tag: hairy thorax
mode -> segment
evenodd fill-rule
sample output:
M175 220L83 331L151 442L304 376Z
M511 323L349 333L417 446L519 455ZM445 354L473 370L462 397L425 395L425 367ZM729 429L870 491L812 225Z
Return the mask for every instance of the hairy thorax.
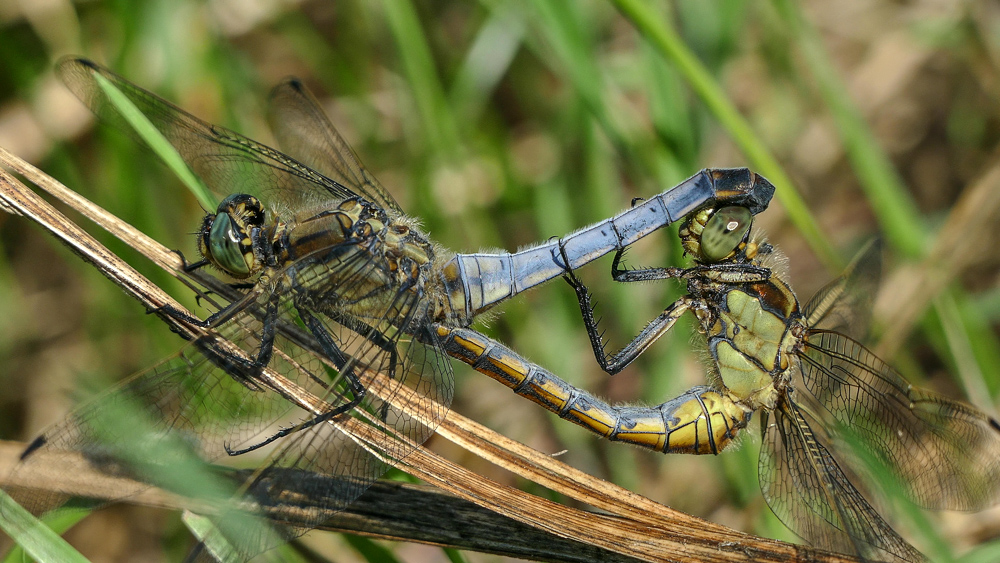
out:
M408 318L414 306L427 306L425 295L435 257L434 245L406 219L390 217L386 211L360 198L352 198L344 201L335 208L296 215L294 222L275 231L274 247L277 264L296 264L285 271L290 287L299 288L300 300L325 312L341 312L363 317L376 311L384 316L387 303L393 309L392 314ZM336 292L332 294L327 291L334 288Z
M805 328L797 299L788 285L772 273L766 280L735 284L717 282L695 278L689 281L689 290L700 299L701 305L695 311L707 340L708 348L722 384L735 401L753 410L774 407L780 392L789 379L790 361L804 334Z

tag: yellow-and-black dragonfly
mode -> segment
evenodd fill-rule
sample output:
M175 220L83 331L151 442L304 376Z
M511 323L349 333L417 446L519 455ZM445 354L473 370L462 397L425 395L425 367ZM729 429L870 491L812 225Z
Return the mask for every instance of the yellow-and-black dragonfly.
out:
M613 375L631 362L688 311L696 317L710 356L710 385L699 386L635 419L633 432L647 432L637 443L662 452L716 454L728 446L756 411L761 413L762 447L759 460L759 485L770 508L786 525L813 545L841 553L855 553L867 561L918 562L926 559L891 528L852 482L859 475L889 471L909 499L927 509L977 510L995 504L1000 496L1000 422L974 407L910 385L899 374L857 341L866 331L881 272L881 245L874 242L861 251L845 273L821 289L803 308L784 277L784 259L773 246L751 234L752 211L740 206L708 207L690 214L678 230L683 246L696 264L688 268L626 268L623 264L624 249L615 253L611 274L620 283L675 279L685 281L689 293L669 306L620 351L608 354L595 320L588 290L572 272L565 277L576 291L595 355L603 368ZM675 443L673 432L662 432L660 416L683 437ZM609 421L594 422L601 431ZM689 441L692 426L698 439Z
M97 115L127 131L129 127L117 95L123 95L172 144L189 168L223 201L205 217L196 237L204 260L191 268L210 264L233 280L230 288L239 293L203 322L175 310L167 313L208 330L180 352L76 410L33 441L22 455L16 472L31 472L41 463L63 460L66 475L80 463L166 486L175 456L161 445L178 443L208 461L223 455L266 456L261 468L241 487L241 507L261 511L299 497L311 501L299 521L315 525L354 500L392 464L430 436L452 402L453 376L447 355L456 357L559 415L615 440L645 444L652 421L636 424L650 409L609 405L523 359L499 343L467 327L478 314L517 294L626 246L704 206L739 206L755 213L765 209L775 189L768 181L747 169L710 169L603 222L515 253L454 254L433 243L360 162L301 83L290 79L273 90L271 121L283 153L227 129L204 122L88 60L73 57L58 64L61 80ZM240 524L229 526L229 541L247 558L288 537L247 531ZM63 501L60 492L17 491L16 497L36 513ZM675 442L699 443L698 429L674 429L672 417L662 416L659 431ZM427 400L419 417L393 404L393 395ZM347 417L373 430L365 441L340 430ZM124 424L112 413L128 411L135 404L144 421ZM388 392L371 393L372 374L379 374ZM270 369L286 377L281 385L261 375Z

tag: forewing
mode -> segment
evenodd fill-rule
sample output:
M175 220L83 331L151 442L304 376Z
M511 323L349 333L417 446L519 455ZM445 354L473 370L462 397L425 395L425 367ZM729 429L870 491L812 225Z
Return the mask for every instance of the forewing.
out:
M173 145L187 164L220 199L235 193L249 193L265 202L282 204L294 210L317 201L337 201L357 195L348 188L284 154L223 127L210 124L195 117L157 96L135 85L114 73L86 59L70 58L58 63L57 72L66 86L98 116L138 140L132 128L110 101L94 76L99 74L114 84L153 124Z
M277 275L293 286L280 288L274 351L266 370L255 369L246 362L260 351L269 294L264 294L217 330L183 349L181 353L138 375L77 410L49 430L16 471L23 476L56 459L46 474L75 475L81 467L134 478L142 484L130 490L113 491L112 498L131 495L150 483L213 503L222 515L215 519L218 529L246 559L310 528L351 503L390 466L404 458L431 435L451 403L453 380L449 362L426 329L425 300L420 292L397 288L361 244L343 244L303 258ZM226 450L252 449L235 460L240 466L262 465L262 470L244 473L238 486L199 488L199 480L184 478L179 465L222 457ZM15 496L38 513L62 503L72 489L47 493L17 490ZM268 518L285 519L292 511L294 527L269 527ZM349 383L355 377L364 392ZM319 319L318 329L310 324L309 319Z
M822 409L819 415L831 428L841 426L849 433L858 437L867 449L899 476L913 501L925 507L943 509L975 510L995 504L1000 498L1000 426L997 421L972 407L936 394L911 387L901 376L859 343L839 333L824 331L810 331L806 338L804 352L800 355L803 386L797 388L810 394Z
M279 515L292 506L297 522L288 534L295 535L326 520L355 500L378 477L428 439L446 413L452 397L453 379L448 359L425 333L421 294L388 285L381 292L369 284L378 274L368 262L350 253L340 257L335 270L323 273L330 261L329 256L295 272L297 282L318 300L311 304L316 311L325 311L319 332L328 335L338 351L323 353L340 364L334 401L330 401L321 384L310 389L322 401L342 405L343 387L348 377L357 377L366 390L360 403L349 412L310 426L320 412L307 413L299 422L302 429L275 443L267 467L251 476L246 485L247 495L265 513ZM226 527L230 541L251 553L271 546L238 527ZM321 296L336 294L336 302ZM423 337L430 345L417 341L414 337Z
M873 239L862 248L842 274L818 291L803 309L806 325L811 328L832 330L846 334L857 339L864 339L869 327L874 299L881 279L882 261L882 245L880 239Z
M898 535L877 513L854 486L829 451L820 441L796 405L787 398L764 421L764 437L759 460L759 477L761 489L766 502L781 521L812 545L840 553L856 553L866 560L893 562L923 562L924 557Z
M315 99L298 79L289 78L272 91L269 120L280 147L290 155L311 168L384 208L403 213L395 200L363 166L355 153L334 127L326 114Z
M276 352L269 365L288 380L281 383L282 395L294 406L288 415L251 440L241 440L245 447L287 433L249 454L265 457L259 470L244 473L240 510L228 510L215 520L218 530L247 558L271 548L318 525L356 500L368 486L430 437L449 408L453 393L453 377L448 359L425 330L427 299L418 291L398 287L390 267L372 257L367 243L333 245L300 259L279 273L283 294L275 340ZM247 505L266 518L257 520L244 514ZM277 528L264 525L267 518L291 524ZM256 316L242 315L244 323Z
M61 505L75 490L72 478L87 469L114 476L128 477L140 482L135 487L102 492L99 497L124 498L154 484L191 496L199 496L199 491L187 489L187 485L201 480L177 478L198 471L191 464L199 459L212 460L224 455L224 446L260 433L265 425L282 416L291 406L279 397L242 384L218 367L209 355L229 342L221 338L205 337L151 368L134 376L73 411L67 417L46 430L34 441L15 468L10 482L40 474L65 476L68 486L62 489L63 480L51 480L41 489L19 490L15 497L31 511L38 514Z

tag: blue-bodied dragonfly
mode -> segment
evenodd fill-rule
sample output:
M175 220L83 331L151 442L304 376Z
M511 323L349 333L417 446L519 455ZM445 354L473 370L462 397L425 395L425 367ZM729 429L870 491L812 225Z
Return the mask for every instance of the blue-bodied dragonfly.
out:
M974 407L912 386L854 338L864 338L881 272L881 244L869 243L843 274L820 290L803 308L785 279L784 259L774 247L751 233L752 211L738 206L715 206L692 213L678 229L682 244L695 266L629 269L623 265L624 250L615 252L611 275L620 283L674 279L686 282L688 293L669 306L620 351L608 353L594 317L589 291L572 272L565 277L575 289L597 360L610 375L619 372L689 311L695 316L710 356L710 385L696 387L677 398L678 408L703 414L697 447L673 447L650 422L647 446L661 451L716 454L734 442L733 426L743 428L754 412L761 412L762 446L759 461L759 485L770 508L787 526L814 545L837 552L857 554L866 561L917 562L927 560L892 529L855 486L857 475L893 475L905 496L925 509L980 510L1000 501L1000 422Z
M431 435L451 403L453 382L449 353L567 419L615 440L642 443L648 439L649 422L634 430L649 409L605 404L468 327L478 314L517 294L628 245L706 205L740 205L758 213L766 207L775 188L762 177L746 169L705 170L665 192L600 223L515 253L454 254L433 243L363 166L301 83L290 79L273 90L271 122L284 153L197 118L90 61L73 57L59 64L60 78L98 117L129 130L108 85L128 99L176 149L191 170L223 200L204 220L196 238L204 261L234 280L230 287L240 293L204 322L174 310L167 313L209 330L182 351L78 409L37 438L24 453L17 471L30 472L36 463L51 463L53 451L83 454L65 458L67 475L78 462L162 485L172 457L157 458L159 441L178 440L208 461L223 455L269 456L241 488L243 507L264 512L300 495L311 500L302 521L315 525L357 498L367 486ZM662 436L674 431L673 442L698 442L697 425L677 424L677 419L699 415L686 410L671 416L672 402L659 411ZM243 531L230 525L228 538L246 558L286 538ZM124 403L141 406L150 428L126 438L135 429L108 419ZM19 491L16 497L36 512L60 503L64 494ZM418 417L393 404L392 395L422 398L431 406ZM340 430L347 417L377 431L365 442ZM368 392L374 373L390 380L388 395ZM290 383L279 385L261 376L265 369L283 374ZM721 400L706 392L705 401Z

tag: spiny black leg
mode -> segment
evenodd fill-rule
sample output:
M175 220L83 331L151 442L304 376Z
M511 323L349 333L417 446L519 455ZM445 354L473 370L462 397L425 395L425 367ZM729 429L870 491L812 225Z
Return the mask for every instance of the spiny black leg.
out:
M366 391L354 370L356 365L350 361L350 357L341 350L324 326L317 318L304 308L297 309L304 324L316 338L323 351L335 364L341 375L348 383L358 402ZM352 403L357 404L353 399Z
M595 318L592 298L586 286L570 269L563 275L576 294L585 326L597 361L604 371L612 375L618 373L633 361L664 333L671 328L679 316L691 306L686 298L678 300L652 321L631 341L619 351L611 354L606 352L603 332L598 328L599 320ZM641 274L642 278L627 281L645 281L675 277L683 273L682 269L668 268L652 268L644 270L624 271L629 274ZM620 250L616 253L612 272L620 271L620 261L625 250ZM565 252L560 244L560 251L567 264Z
M615 281L624 283L654 281L683 277L685 270L681 268L671 267L666 268L658 267L634 269L622 266L621 263L624 258L627 248L624 248L617 251L614 256L612 264L612 277Z
M231 303L203 320L188 314L172 306L165 306L149 310L148 313L153 314L163 314L190 325L202 328L211 328L219 325L229 320L252 305L256 301L259 296L259 292L249 292L238 300ZM271 292L271 296L274 297L281 293L276 290Z
M357 334L384 352L388 357L388 370L379 365L379 371L388 375L392 379L396 378L399 361L399 354L394 341L383 333L370 325L353 317L332 313L329 317L349 330ZM301 317L309 330L314 334L324 353L333 361L336 366L348 380L353 389L364 391L360 381L354 374L352 370L344 368L350 358L342 351L321 322L316 319L308 310L297 308ZM389 404L383 407L380 417L383 421L387 420Z
M260 371L269 364L273 353L274 342L276 335L276 326L278 318L278 307L280 296L280 291L275 291L269 296L260 334L260 345L257 356L253 362L254 367L257 368L255 375L259 375Z
M241 455L261 448L279 439L292 434L312 427L324 422L328 421L353 409L360 403L364 396L364 392L355 394L351 401L322 414L309 419L297 425L282 429L262 441L238 450L231 450L228 444L224 446L228 455L233 456Z
M332 313L327 316L334 321L360 336L389 355L389 363L388 370L378 367L383 371L388 371L389 378L395 378L398 361L398 353L394 341L378 330L364 322L352 317ZM339 347L322 323L306 309L297 307L297 311L307 327L316 337L323 351L335 364L338 369L342 369L349 359Z
M236 381L254 392L261 392L266 390L257 380L251 361L236 354L219 344L220 338L213 336L203 336L193 341L193 345L213 364L219 369L228 374Z
M265 367L269 364L273 354L273 347L276 334L276 327L278 312L279 292L275 292L270 295L263 315L262 326L259 337L259 346L256 356L249 360L237 354L224 349L214 344L217 337L209 336L195 340L195 343L209 360L236 380L251 389L258 390L263 389L256 381Z
M335 365L338 370L342 370L350 358L340 348L320 321L306 309L296 304L296 309L303 322L316 339L322 351Z
M303 308L296 307L304 324L316 338L323 352L336 366L349 385L353 396L348 402L343 404L294 426L282 429L260 442L239 450L231 450L227 444L225 448L230 456L240 455L261 448L281 438L324 422L352 410L362 401L366 394L366 390L355 372L355 365L350 364L350 358L339 348L322 323L313 315Z
M207 322L199 318L188 314L170 305L163 306L147 310L145 314L150 314L163 315L190 325L202 328L209 328Z
M391 378L395 378L398 362L398 351L394 341L386 336L385 334L368 324L356 318L333 313L328 315L332 320L354 332L370 342L384 352L389 355L389 364L387 373Z
M564 247L560 242L559 247L560 253L566 268L566 273L562 276L573 289L576 295L583 319L593 351L598 362L605 371L612 375L620 370L612 371L607 361L608 359L603 338L603 333L598 329L599 319L595 319L592 298L587 288L583 283L568 266L569 262Z
M209 260L203 259L193 263L187 263L182 254L181 255L182 260L185 260L182 266L183 272L190 273L197 270L210 264ZM177 252L179 255L180 253L178 250Z
M698 265L686 270L685 275L690 276L694 275L723 283L757 283L768 280L772 273L770 269L752 264L732 263L732 264Z
M602 332L598 328L598 322L594 319L589 297L586 287L580 284L574 285L574 289L577 293L584 322L596 359L603 370L612 375L619 372L632 362L673 326L679 317L691 307L690 297L683 297L675 302L647 324L638 335L619 351L610 354L605 351L605 345Z
M227 297L215 291L208 289L204 290L200 291L195 295L196 305L199 307L203 307L202 300L206 300L213 295L218 295L224 299ZM253 288L255 284L253 283L234 283L232 284L227 284L228 287L238 291L242 290L244 291ZM155 312L156 311L147 311L147 314Z
M341 314L334 310L326 313L328 318L365 339L388 355L388 369L378 365L378 369L384 373L387 371L390 378L395 378L399 361L398 354L394 339L388 337L380 330L355 317L348 314ZM402 284L396 285L388 283L371 290L364 295L354 299L346 299L341 296L337 296L337 303L346 306L359 303L388 291L393 291L397 297L406 293L415 282L408 278ZM331 338L329 338L331 345L336 347ZM321 326L318 322L316 326Z
M193 263L189 263L183 253L180 250L172 249L169 251L177 255L181 261L181 268L184 272L189 273L197 270L205 266L209 265L209 261L205 258Z

